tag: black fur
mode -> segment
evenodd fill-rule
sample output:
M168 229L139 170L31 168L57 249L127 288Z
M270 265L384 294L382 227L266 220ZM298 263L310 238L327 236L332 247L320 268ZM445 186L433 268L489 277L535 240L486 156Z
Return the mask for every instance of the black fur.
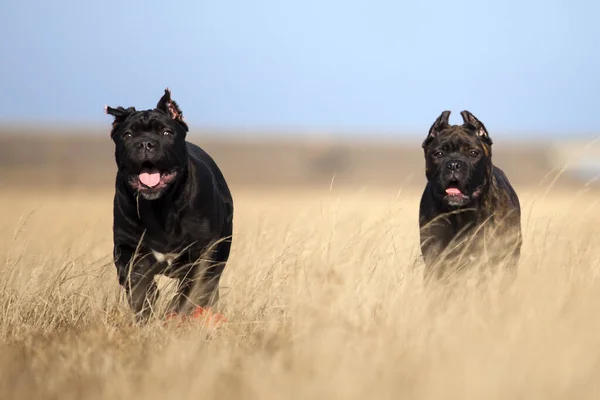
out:
M506 260L506 265L514 267L519 259L522 240L520 222L521 211L518 197L503 171L492 163L492 141L485 126L468 111L461 112L464 124L451 126L448 122L450 111L444 111L433 124L423 145L426 162L426 176L428 181L421 199L419 220L421 249L425 264L425 277L442 277L453 270L450 266L460 268L475 261L496 265ZM484 259L486 253L489 257Z
M139 111L132 107L106 108L107 114L114 116L111 137L115 144L115 158L118 169L115 186L113 235L114 239L114 259L120 283L125 289L130 305L139 319L147 319L159 294L154 276L160 274L178 279L179 285L168 311L189 313L197 306L208 307L216 304L219 296L219 280L228 260L232 241L233 200L224 177L213 159L199 147L186 141L187 125L177 104L172 100L168 88L155 109ZM160 182L154 187L144 186L139 175L143 170L160 171ZM177 256L169 263L172 254Z

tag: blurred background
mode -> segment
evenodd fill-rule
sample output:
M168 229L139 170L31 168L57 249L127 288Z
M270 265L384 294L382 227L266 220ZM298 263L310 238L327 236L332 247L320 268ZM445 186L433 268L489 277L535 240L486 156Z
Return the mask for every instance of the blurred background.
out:
M2 60L0 110L0 178L7 189L58 187L111 188L114 178L113 145L108 136L111 119L103 113L103 105L153 108L167 86L181 107L191 130L189 138L212 154L233 186L351 186L421 187L425 183L421 143L434 119L445 109L452 110L451 123L460 123L460 111L467 108L486 124L494 141L494 159L516 185L593 185L600 172L600 149L596 141L600 128L600 55L597 50L600 29L596 21L600 3L584 0L428 1L424 2L328 0L182 1L163 2L107 0L100 2L30 0L3 4L0 45Z

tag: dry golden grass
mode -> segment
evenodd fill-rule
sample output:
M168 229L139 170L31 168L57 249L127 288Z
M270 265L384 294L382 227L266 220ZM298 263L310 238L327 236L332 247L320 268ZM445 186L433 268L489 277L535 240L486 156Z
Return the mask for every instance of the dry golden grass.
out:
M597 193L520 190L523 209L524 247L517 281L506 291L499 290L498 279L474 286L468 278L452 292L444 288L425 288L422 283L417 218L419 192L324 191L255 193L234 189L236 208L233 253L222 281L222 300L229 322L211 336L198 325L175 327L155 320L140 328L132 323L120 291L111 259L111 192L11 192L0 197L0 345L0 399L30 398L57 399L175 398L312 399L598 399L600 394L600 238L597 231L600 219Z

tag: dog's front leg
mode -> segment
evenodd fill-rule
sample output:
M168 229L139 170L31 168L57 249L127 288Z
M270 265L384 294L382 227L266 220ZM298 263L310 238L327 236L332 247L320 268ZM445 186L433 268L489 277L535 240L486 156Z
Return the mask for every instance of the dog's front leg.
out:
M421 228L420 235L420 245L424 263L424 280L427 282L440 279L443 275L445 271L445 263L443 257L443 255L448 245L446 228L439 223L437 224L429 224Z
M172 300L169 307L170 312L185 314L189 314L193 312L196 307L209 308L215 306L219 299L219 286L220 278L224 268L224 264L216 261L212 259L202 259L198 261L189 269L187 274L181 278L175 296Z
M159 294L157 283L155 282L153 273L145 273L143 267L141 268L135 268L130 275L131 277L125 287L128 300L131 307L136 314L136 319L139 321L144 321L149 318L153 310Z
M158 287L154 279L155 274L153 262L148 258L150 257L135 255L135 249L124 247L118 247L118 257L115 257L115 261L119 275L119 282L125 289L127 299L130 306L134 312L137 321L144 321L148 319L152 312L159 293Z

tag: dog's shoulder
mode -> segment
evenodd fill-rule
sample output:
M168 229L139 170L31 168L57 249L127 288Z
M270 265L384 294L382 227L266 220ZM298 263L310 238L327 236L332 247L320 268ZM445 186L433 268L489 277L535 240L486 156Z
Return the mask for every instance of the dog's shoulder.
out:
M507 176L503 170L499 167L497 165L493 165L492 169L492 173L493 177L498 184L498 185L503 186L510 186L510 182Z
M212 169L218 169L218 167L213 159L204 149L197 145L186 140L186 145L187 151L189 155L194 162L199 162L205 164Z
M420 225L424 225L432 219L436 217L436 215L440 213L440 211L436 205L435 199L433 193L433 189L431 183L427 182L422 194L419 206L419 221Z
M493 165L492 181L491 184L492 194L498 201L501 208L506 210L515 208L520 210L520 202L517 194L504 171L500 167Z
M214 160L206 151L196 144L186 141L186 145L190 161L195 167L196 178L201 181L203 185L213 185L215 189L223 198L224 202L232 203L232 197L228 185L222 172Z

